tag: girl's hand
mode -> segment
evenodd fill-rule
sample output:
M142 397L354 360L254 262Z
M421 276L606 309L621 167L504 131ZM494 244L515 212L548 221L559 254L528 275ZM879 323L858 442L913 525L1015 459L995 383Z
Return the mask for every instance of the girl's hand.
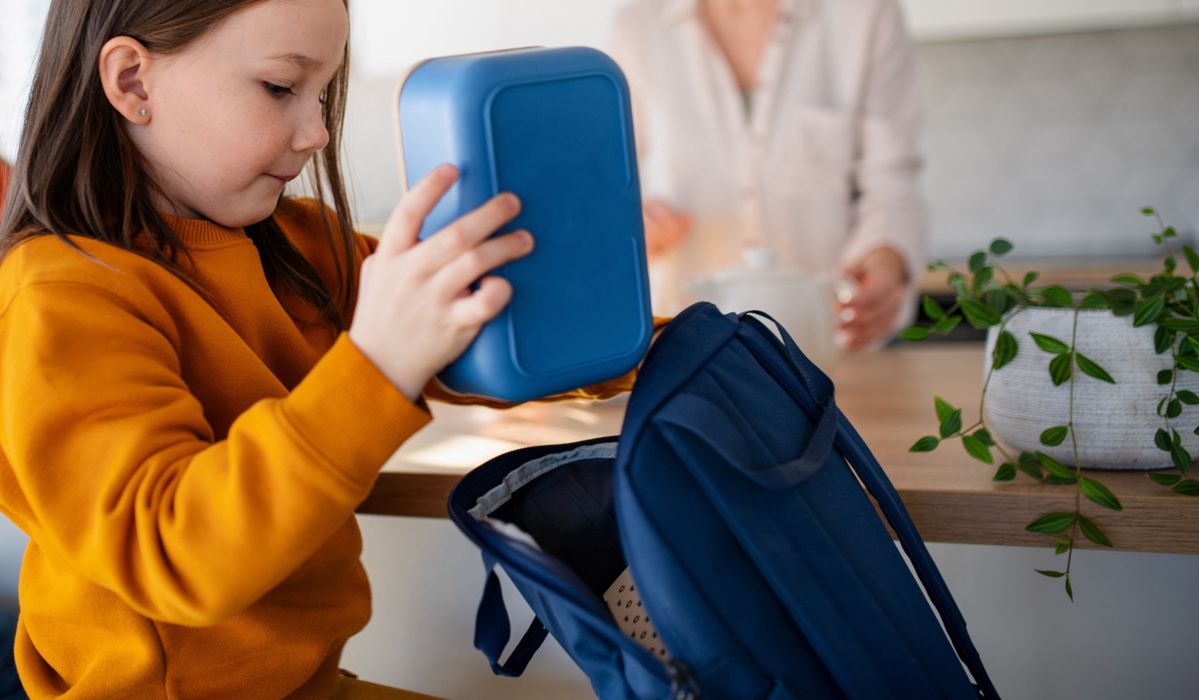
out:
M496 316L508 302L512 292L510 284L500 277L484 276L488 271L530 253L534 243L528 231L519 231L494 238L488 236L515 217L520 209L519 200L510 193L501 194L421 242L417 237L425 218L458 178L458 170L452 166L443 165L434 170L403 197L385 224L376 252L364 261L355 313L349 332L350 339L411 401L417 399L429 379L464 352L484 323ZM477 289L471 290L471 284L482 278Z
M643 204L643 214L647 255L651 262L683 241L691 230L691 219L688 215L677 212L667 204L658 200L649 200Z
M847 302L838 304L839 332L843 335L847 350L860 350L883 338L891 330L900 309L906 299L907 271L903 259L896 251L888 247L881 247L870 252L845 270L845 274L856 281L856 290Z

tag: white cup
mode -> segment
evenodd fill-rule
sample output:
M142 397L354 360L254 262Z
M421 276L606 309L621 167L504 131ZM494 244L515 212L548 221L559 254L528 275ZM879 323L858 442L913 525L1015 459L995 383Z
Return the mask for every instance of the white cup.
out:
M726 313L758 310L766 312L782 324L806 355L826 372L835 365L841 355L841 345L837 337L834 304L852 295L853 281L837 273L818 273L762 266L748 267L720 271L709 277L692 279L688 287L698 299L710 301Z

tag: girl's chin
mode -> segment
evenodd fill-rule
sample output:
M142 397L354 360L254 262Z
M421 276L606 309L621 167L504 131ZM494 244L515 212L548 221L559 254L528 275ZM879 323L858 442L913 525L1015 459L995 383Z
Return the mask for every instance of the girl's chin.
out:
M263 199L262 203L253 203L237 210L226 210L219 212L214 212L206 218L226 228L234 229L241 228L261 222L273 215L283 194L280 192L272 197Z

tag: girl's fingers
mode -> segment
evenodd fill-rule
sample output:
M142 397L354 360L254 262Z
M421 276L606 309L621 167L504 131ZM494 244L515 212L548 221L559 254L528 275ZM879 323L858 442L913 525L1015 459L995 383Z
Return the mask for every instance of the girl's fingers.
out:
M384 254L395 254L411 248L416 243L425 219L458 178L458 169L448 164L437 167L417 183L399 202L390 215L383 229L377 251Z
M507 304L511 298L512 290L510 283L502 278L494 276L489 276L482 279L477 290L453 302L451 308L452 324L462 327L478 326L494 318Z
M502 226L516 217L520 210L520 200L512 193L503 193L489 200L481 206L462 216L446 227L426 239L420 247L430 269L436 270L449 264L464 252L477 246Z
M436 275L436 284L452 298L456 296L476 280L498 267L527 255L533 248L533 237L526 231L522 230L487 240L470 250L463 253L442 268Z

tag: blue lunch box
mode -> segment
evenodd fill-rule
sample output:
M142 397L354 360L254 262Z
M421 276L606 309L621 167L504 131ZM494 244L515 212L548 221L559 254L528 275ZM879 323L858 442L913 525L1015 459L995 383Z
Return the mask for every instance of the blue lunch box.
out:
M519 216L499 233L526 228L536 239L533 253L494 271L511 282L514 297L500 315L485 325L468 350L437 377L451 391L520 402L611 379L635 367L650 345L652 326L639 185L627 83L616 64L602 52L586 48L530 48L431 59L413 66L397 88L395 112L403 191L444 162L460 169L460 178L427 218L420 235L424 239L502 191L514 192L523 202Z

